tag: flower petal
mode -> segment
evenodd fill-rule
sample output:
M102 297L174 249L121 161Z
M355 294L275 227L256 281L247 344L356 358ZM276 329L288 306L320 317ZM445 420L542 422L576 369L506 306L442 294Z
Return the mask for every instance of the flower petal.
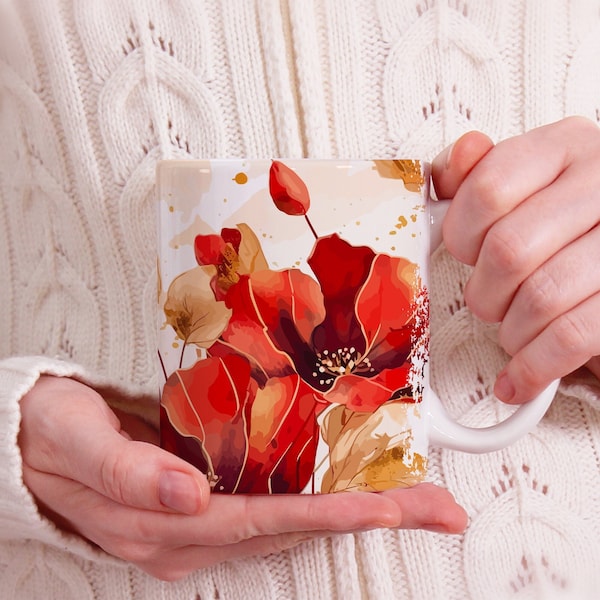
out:
M287 377L269 380L263 389L258 389L252 402L249 419L249 448L245 467L238 486L238 492L287 493L297 493L303 490L313 473L319 433L316 417L317 401L313 390L295 374Z
M194 242L194 249L196 260L199 265L220 265L223 259L223 254L225 250L226 244L225 240L220 235L212 234L205 235L196 235Z
M426 458L412 450L413 435L409 417L413 412L412 405L399 401L385 403L376 411L370 414L354 412L343 406L334 407L323 417L322 432L324 440L329 447L329 466L323 477L321 491L325 493L349 490L380 491L391 488L412 486L423 480L426 473Z
M256 271L268 269L268 264L263 252L258 238L251 228L246 223L236 224L241 236L241 240L237 248L240 260L239 275L248 274Z
M336 233L327 237L319 238L308 261L319 282L323 294L326 313L326 320L313 332L313 344L316 350L334 350L346 346L354 346L362 355L366 346L364 336L355 312L355 307L358 295L368 277L375 254L369 247L356 247L341 239Z
M166 323L173 327L179 338L188 343L193 343L201 347L209 347L219 336L225 328L231 314L231 310L227 308L224 302L216 300L211 284L216 272L214 266L205 266L192 269L178 276L171 282L163 308L166 318Z
M417 265L403 258L378 254L373 262L371 273L358 297L356 311L368 344L367 353L372 366L376 372L399 367L411 356L420 360L428 360L428 313L429 307L427 290L423 286Z
M348 408L358 412L372 412L392 398L397 390L410 388L409 376L411 367L410 363L405 363L402 367L383 371L371 378L366 378L358 375L350 374L338 377L329 391L324 394L325 400L331 403L344 405Z
M172 425L181 436L194 438L200 442L204 460L208 466L209 480L217 481L217 491L235 491L245 460L248 442L243 408L246 398L257 386L250 378L250 365L243 357L229 356L222 358L210 358L201 360L189 369L180 369L169 377L164 387L161 402ZM193 464L197 464L199 458L191 456L182 456Z
M228 326L222 335L222 339L211 349L211 353L221 355L228 352L238 352L250 357L256 365L267 377L282 376L297 371L305 381L310 383L314 369L314 354L308 342L316 324L324 319L323 299L316 281L296 268L279 272L267 270L254 273L247 277L242 277L238 284L230 288L225 301L233 312Z
M231 355L223 358L211 358L198 361L191 369L179 370L170 377L165 386L161 403L163 411L163 428L161 435L164 447L173 449L186 460L206 470L215 491L231 493L298 493L305 487L313 472L318 436L316 411L319 406L314 391L295 374L281 379L270 379L262 390L250 376L250 365L244 357Z
M310 198L308 190L305 184L298 174L289 167L280 161L273 161L269 174L269 190L272 198L277 208L281 211L292 216L299 216L306 215L310 206Z

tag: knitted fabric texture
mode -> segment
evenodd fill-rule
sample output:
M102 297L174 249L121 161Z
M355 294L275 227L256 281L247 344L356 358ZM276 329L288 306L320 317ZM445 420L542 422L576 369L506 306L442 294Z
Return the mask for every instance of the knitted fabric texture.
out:
M457 0L129 0L5 0L0 3L0 332L0 585L0 598L22 599L134 600L218 598L383 599L591 598L600 585L597 564L600 547L600 391L594 378L569 378L538 429L508 449L479 457L432 448L429 480L449 488L471 516L466 535L452 537L417 531L378 531L311 541L278 555L223 564L166 585L101 552L76 536L64 534L41 516L22 481L18 447L19 401L41 373L75 376L91 384L113 385L124 399L154 394L158 381L155 361L156 247L154 175L158 159L214 157L431 158L468 129L481 129L497 141L574 113L600 121L600 2ZM432 279L432 379L450 412L468 425L483 426L507 415L508 409L490 397L495 376L507 360L495 341L495 328L481 324L466 310L461 293L469 272L442 249L434 257ZM154 415L157 405L130 407Z

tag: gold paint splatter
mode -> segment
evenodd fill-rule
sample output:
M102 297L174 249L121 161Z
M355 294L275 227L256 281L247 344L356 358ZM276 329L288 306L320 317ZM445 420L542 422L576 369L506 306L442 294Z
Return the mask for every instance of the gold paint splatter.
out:
M412 238L416 238L417 236L417 234L416 233L412 233L411 236Z
M227 203L228 201L227 197L226 199L225 197L223 200L224 203Z
M412 222L416 222L417 220L417 216L416 214L412 214L411 213L410 218Z
M242 172L238 172L233 179L235 182L241 185L247 183L248 179L248 175Z
M405 216L401 215L402 216L398 217L398 221L400 221L394 226L398 229L405 227L408 223L408 222Z
M396 235L397 233L397 232L393 230L389 232L389 235Z
M396 247L395 246L391 246L391 251L395 251L396 249Z
M266 233L262 233L262 237L265 238L267 237L267 234Z
M360 225L360 221L356 221L356 225L359 226Z
M408 160L374 160L375 167L380 176L385 178L400 179L403 181L406 189L412 192L421 192L421 187L424 183L424 179L421 167L420 161Z
M173 210L175 210L173 205L170 205L169 208L169 212L171 212L171 213L175 211Z
M361 478L368 489L375 491L381 491L398 487L410 487L424 480L427 468L427 458L417 453L408 456L403 447L394 447L386 451L378 458L365 467Z
M172 347L176 349L177 348L179 348L179 343L177 342L173 342L172 345Z
M295 265L299 266L301 263L301 261L297 261L296 260Z

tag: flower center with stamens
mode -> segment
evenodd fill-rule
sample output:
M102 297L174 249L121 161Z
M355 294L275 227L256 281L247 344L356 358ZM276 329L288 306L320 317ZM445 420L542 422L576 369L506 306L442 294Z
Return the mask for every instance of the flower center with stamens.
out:
M312 374L314 378L318 379L320 385L328 385L332 384L335 378L352 373L366 375L375 371L368 357L364 356L353 347L343 347L332 352L325 350L316 354L315 370Z

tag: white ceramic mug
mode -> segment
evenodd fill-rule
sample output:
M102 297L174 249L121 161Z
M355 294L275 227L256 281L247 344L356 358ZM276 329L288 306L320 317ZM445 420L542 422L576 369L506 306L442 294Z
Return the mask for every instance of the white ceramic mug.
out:
M445 203L432 202L429 196L429 165L418 160L299 160L232 160L164 161L159 164L157 177L160 213L159 277L160 331L159 353L163 379L161 402L161 444L207 472L214 490L229 493L332 492L346 490L378 490L415 484L426 477L428 446L433 445L469 452L485 452L504 448L535 427L554 397L558 381L503 422L477 430L454 422L429 384L429 337L428 264L432 244L438 244Z

